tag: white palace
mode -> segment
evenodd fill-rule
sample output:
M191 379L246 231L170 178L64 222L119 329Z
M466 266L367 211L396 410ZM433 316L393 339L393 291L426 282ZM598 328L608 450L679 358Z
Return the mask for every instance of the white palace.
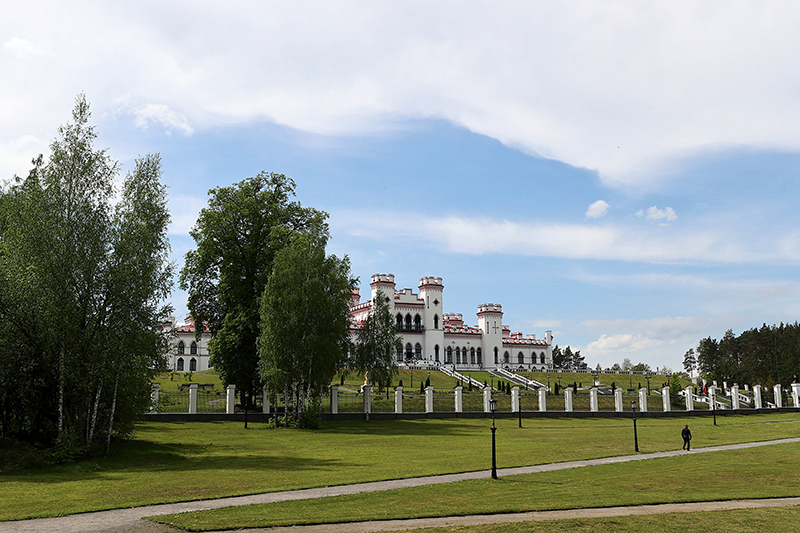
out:
M483 304L478 306L478 326L465 326L462 313L443 313L443 289L442 278L426 277L420 279L419 294L415 294L411 289L396 290L394 274L376 274L371 277L371 300L361 303L359 288L353 291L350 314L352 321L351 336L355 336L357 330L371 311L374 298L379 290L387 297L390 311L396 318L398 332L402 339L403 348L397 355L397 362L453 365L458 370L476 370L498 368L532 371L552 369L552 331L546 331L544 339L536 339L535 335L524 336L520 332L512 333L509 327L502 324L503 316L502 306L498 304Z

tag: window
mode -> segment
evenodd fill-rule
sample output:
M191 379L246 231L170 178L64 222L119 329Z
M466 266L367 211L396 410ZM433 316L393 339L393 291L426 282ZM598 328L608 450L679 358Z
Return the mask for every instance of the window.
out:
M470 364L474 364L473 365L476 363L475 358L475 348L470 348Z
M455 351L456 353L456 364L461 364L461 352L460 347L456 347Z
M524 356L522 352L519 352L518 355L518 364L523 364L524 362Z
M422 357L422 352L421 345L418 343L416 343L415 346L414 351L415 349L415 356L417 359L421 359Z
M401 314L399 312L396 317L397 327L398 330L401 331L403 330L403 318Z
M439 346L437 343L434 348L435 362L439 362L440 360L439 350Z
M189 371L192 372L196 371L197 369L197 362L195 358L191 358L189 362Z
M407 314L405 318L405 329L410 331L412 328L412 319L410 314Z
M509 363L510 361L509 353L508 352L504 352L504 363Z
M499 352L497 347L494 347L494 363L496 366L499 362L498 354Z
M181 371L181 373L184 369L184 360L182 357L177 359L177 371Z
M190 346L190 354L195 355L197 354L197 344L194 340Z
M411 360L413 356L412 351L412 346L409 342L406 346L406 352L405 354L406 360Z
M422 329L421 320L420 315L416 314L414 318L414 330L417 331L421 331Z
M477 364L481 366L482 366L482 350L479 346L479 348L477 348Z
M434 321L433 319L434 329L439 329L439 319L438 315L434 315Z
M545 353L543 351L540 356L540 363L544 365L546 361L545 357Z
M178 343L177 350L177 354L183 355L184 353L185 355L185 345L183 341L181 341Z
M453 360L453 358L452 347L447 347L446 352L446 361L444 361L448 364L452 364Z
M398 346L397 351L396 357L398 362L402 362L403 360L403 351L402 346Z

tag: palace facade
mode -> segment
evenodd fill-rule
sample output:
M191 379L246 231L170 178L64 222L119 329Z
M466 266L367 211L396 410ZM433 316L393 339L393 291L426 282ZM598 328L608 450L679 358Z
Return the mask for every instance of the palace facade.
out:
M417 294L407 287L397 291L394 274L376 274L371 277L371 299L361 303L359 288L353 291L350 313L352 322L351 335L355 338L358 329L371 311L373 301L380 290L387 299L390 311L396 320L398 333L402 339L403 347L397 354L397 362L409 364L419 363L451 365L457 370L477 370L497 368L505 368L510 370L545 371L552 368L552 331L545 331L545 339L537 339L535 335L524 335L520 332L512 332L508 326L502 324L503 313L501 304L482 304L478 306L477 317L479 323L473 327L465 324L461 313L444 313L442 278L430 277L421 278Z

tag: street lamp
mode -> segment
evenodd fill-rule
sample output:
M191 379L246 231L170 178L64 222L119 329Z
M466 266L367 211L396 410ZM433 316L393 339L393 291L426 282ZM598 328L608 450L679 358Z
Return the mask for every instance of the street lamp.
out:
M651 374L649 371L646 373L647 387L647 393L649 397L650 391L650 382Z
M636 421L636 405L634 400L631 401L631 406L633 413L634 439L635 437L635 451L639 453L638 441L638 437Z
M593 381L593 386L596 386L598 381L599 373L595 370L596 371L592 371Z
M561 388L561 378L562 376L560 372L559 372L557 377L558 377L559 384L559 388Z
M496 465L496 442L495 435L496 431L495 420L495 414L497 407L497 403L496 399L492 398L489 402L489 407L492 414L492 425L491 429L492 435L492 458L491 479L498 479Z
M548 371L547 376L548 382L547 389L548 393L551 389L550 388L550 374Z

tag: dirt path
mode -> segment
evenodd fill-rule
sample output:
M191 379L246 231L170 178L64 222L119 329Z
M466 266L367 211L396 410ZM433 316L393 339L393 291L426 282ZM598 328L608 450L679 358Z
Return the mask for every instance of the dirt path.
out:
M424 477L258 494L245 496L103 511L60 517L7 522L0 522L0 531L11 533L57 531L66 533L101 532L119 532L156 533L178 530L152 524L141 519L149 516L214 509L224 507L294 500L311 499L333 496L390 490L400 488L446 483L464 480L489 478L490 470ZM388 531L390 526L396 529L407 529L433 525L435 520L445 521L441 525L459 524L461 520L487 520L479 523L490 523L502 516L511 517L504 521L525 521L538 519L529 517L557 513L563 514L549 519L596 515L591 514L583 515L575 514L583 512L608 512L614 508L576 510L463 517L446 517L437 519L387 521L320 526L294 527L290 530L296 533L307 531ZM542 472L676 456L689 453L695 454L800 442L800 438L783 439L699 448L686 452L679 450L554 463L532 466L498 469L498 476L504 476ZM653 509L647 512L673 512L673 510L657 511L666 506L640 506L615 509ZM735 502L709 502L692 504L679 504L684 506L723 505ZM783 500L746 500L752 505ZM784 503L779 505L800 505L799 498L797 503ZM290 531L284 528L269 531ZM345 529L361 526L365 529Z

